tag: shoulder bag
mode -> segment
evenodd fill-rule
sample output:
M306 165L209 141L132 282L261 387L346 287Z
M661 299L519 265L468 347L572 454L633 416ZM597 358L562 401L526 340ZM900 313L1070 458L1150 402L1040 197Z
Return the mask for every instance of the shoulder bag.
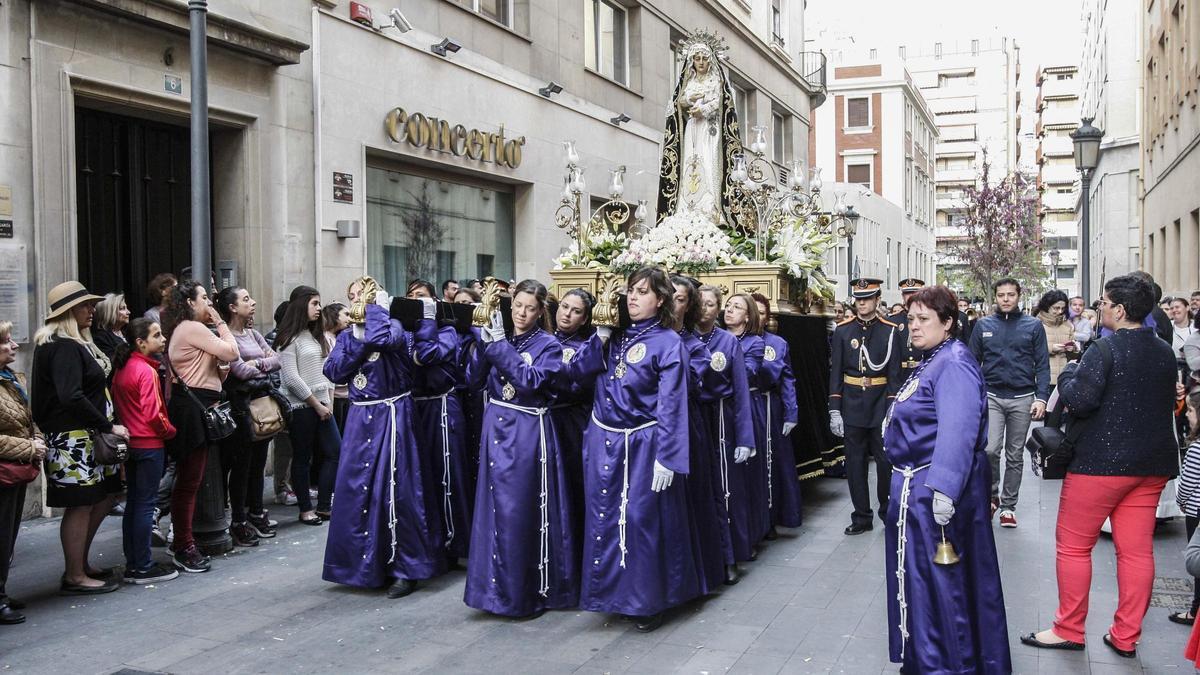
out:
M1031 452L1034 473L1045 480L1059 480L1063 479L1074 456L1075 445L1088 425L1095 417L1084 418L1072 415L1069 419L1066 432L1056 427L1041 426L1033 429L1025 447ZM1102 339L1095 342L1095 347L1100 350L1106 371L1110 369L1112 357L1111 348L1107 341Z
M128 459L129 451L125 440L113 433L96 430L90 430L90 435L92 443L92 450L93 456L97 463L104 465L114 465L123 463Z
M0 487L14 487L32 482L39 476L41 462L24 463L4 460L0 460Z
M205 428L205 435L208 442L213 443L226 439L236 431L237 426L234 417L231 404L227 401L221 401L206 407L192 392L183 380L174 372L168 351L166 351L163 360L174 381L178 382L188 397L201 409Z

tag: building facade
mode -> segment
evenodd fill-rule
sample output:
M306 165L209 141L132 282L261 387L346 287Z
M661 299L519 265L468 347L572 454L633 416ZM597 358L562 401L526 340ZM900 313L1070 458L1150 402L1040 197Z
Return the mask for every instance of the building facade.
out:
M1142 40L1143 60L1143 117L1141 121L1142 223L1142 268L1151 273L1167 294L1185 294L1200 288L1200 187L1200 75L1200 6L1175 0L1144 0Z
M938 136L934 115L899 58L875 59L834 48L829 54L828 103L815 111L809 151L811 161L833 173L832 177L863 217L851 260L844 240L831 252L827 268L849 298L848 283L857 265L859 273L884 280L885 295L895 295L898 281L910 276L934 281L934 148Z
M1083 7L1084 36L1080 67L1081 112L1084 118L1094 118L1093 125L1104 131L1098 165L1091 175L1089 194L1089 243L1091 300L1100 295L1101 281L1139 269L1141 264L1141 216L1139 204L1141 90L1142 54L1140 49L1143 13L1137 3L1108 0L1086 0Z
M1038 201L1038 220L1043 242L1043 263L1051 273L1054 286L1072 295L1077 294L1081 286L1077 274L1079 259L1079 233L1076 210L1079 194L1078 172L1075 167L1071 133L1080 126L1079 67L1074 65L1052 65L1039 68L1037 75L1036 121L1035 125Z

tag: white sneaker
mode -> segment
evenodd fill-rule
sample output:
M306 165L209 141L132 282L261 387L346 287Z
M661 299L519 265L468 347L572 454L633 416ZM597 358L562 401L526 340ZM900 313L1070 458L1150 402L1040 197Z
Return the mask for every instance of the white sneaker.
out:
M276 494L275 500L277 504L287 506L293 506L297 504L297 496L290 490L285 490Z

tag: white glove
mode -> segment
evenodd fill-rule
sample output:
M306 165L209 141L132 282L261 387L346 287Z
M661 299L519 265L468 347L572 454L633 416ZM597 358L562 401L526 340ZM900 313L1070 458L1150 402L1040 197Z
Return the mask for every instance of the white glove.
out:
M596 326L596 333L602 341L607 342L611 336L612 328L607 326Z
M935 521L939 526L944 526L949 523L955 512L955 507L953 501L947 496L935 490L932 499L932 509Z
M391 302L391 298L384 290L377 290L375 297L375 304L386 309L390 309Z
M736 463L740 464L746 462L752 455L752 448L741 446L735 448L734 458Z
M436 316L436 308L437 306L436 301L431 298L426 298L424 297L420 299L423 305L423 319L434 319Z
M365 339L365 326L362 324L353 324L351 330L352 328L352 334L355 339L361 341Z
M485 343L500 342L504 340L506 336L504 327L503 318L499 310L495 310L492 315L490 326L481 328L481 337Z
M837 410L830 410L830 429L833 434L838 437L844 437L844 424L842 418L841 412Z
M789 435L790 433L797 425L796 423L788 422L784 422L782 429L782 434L785 436Z
M662 465L656 460L654 463L652 484L651 488L653 492L661 492L671 485L673 481L674 472Z

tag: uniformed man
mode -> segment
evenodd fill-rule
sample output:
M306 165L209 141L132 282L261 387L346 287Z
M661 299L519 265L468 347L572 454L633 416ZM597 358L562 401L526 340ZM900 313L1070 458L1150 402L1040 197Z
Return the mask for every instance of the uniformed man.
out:
M909 334L907 310L889 319L897 325L898 341L901 348L899 381L901 385L906 381L908 376L919 364L921 357L921 350L914 348ZM903 299L902 304L906 304L909 297L925 286L925 281L915 278L906 278L897 283Z
M891 468L883 452L881 427L883 418L898 386L902 344L895 323L877 316L876 311L880 299L882 280L863 278L850 281L855 304L855 316L840 323L835 330L831 341L832 351L830 390L830 428L835 435L844 437L847 476L854 510L851 523L845 530L846 535L856 535L872 530L873 520L868 482L868 461L873 457L876 463L879 512L881 520L886 516Z

